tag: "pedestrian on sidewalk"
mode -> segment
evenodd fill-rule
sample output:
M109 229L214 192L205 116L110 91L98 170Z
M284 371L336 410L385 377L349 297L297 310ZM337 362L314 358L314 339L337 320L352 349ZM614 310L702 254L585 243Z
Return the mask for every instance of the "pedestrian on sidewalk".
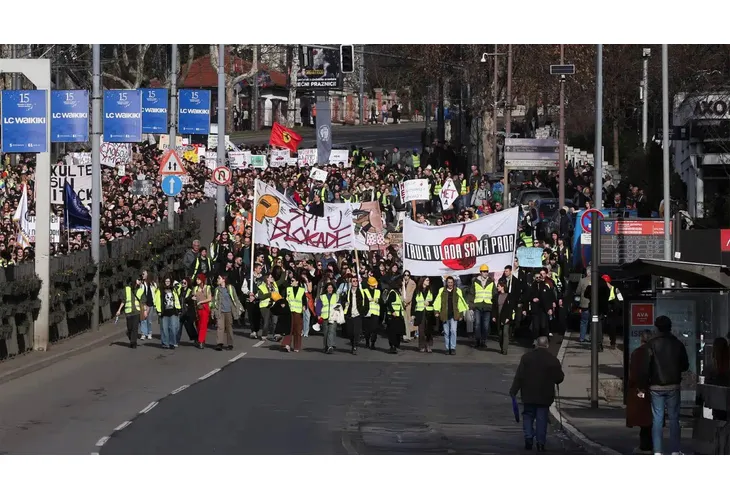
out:
M166 277L159 288L155 290L154 299L155 308L161 321L161 344L163 349L173 349L177 348L177 339L180 326L179 319L182 308L178 292L173 284L171 277Z
M220 274L217 279L217 286L214 297L214 315L217 321L217 342L216 351L222 351L224 347L228 350L233 350L233 321L239 318L243 307L240 303L237 295L232 285L227 283L227 278L225 274Z
M679 420L680 410L682 373L689 369L689 362L685 346L679 339L672 334L672 321L666 316L659 316L655 321L657 335L647 343L647 354L639 383L640 392L638 394L641 399L649 396L653 415L652 434L652 439L654 455L662 455L662 443L665 408L668 416L670 437L669 450L672 454L680 454L681 429Z
M640 390L639 386L639 382L643 368L642 365L646 361L647 353L647 343L650 339L651 334L649 330L642 332L640 340L641 344L631 355L629 366L628 381L628 391L626 401L626 426L630 428L636 427L640 427L639 438L639 446L635 449L635 453L640 454L652 454L652 411L649 397L639 397Z
M526 450L532 450L534 440L537 440L537 452L544 452L546 443L548 419L548 411L555 398L555 386L560 384L564 379L564 374L560 363L554 355L548 351L549 341L548 336L539 336L536 341L536 348L524 354L521 358L509 393L513 397L520 393L523 406L523 428Z
M197 312L197 323L196 327L198 332L198 349L204 349L210 315L210 304L212 300L210 286L206 284L206 276L201 273L196 277L196 286L193 292L193 300L195 301Z
M178 344L180 342L183 329L185 329L191 342L196 343L198 339L198 334L195 326L196 310L195 303L193 299L193 290L190 279L186 277L182 279L180 284L177 290L180 297L182 308L182 312L180 318L180 325L177 337Z

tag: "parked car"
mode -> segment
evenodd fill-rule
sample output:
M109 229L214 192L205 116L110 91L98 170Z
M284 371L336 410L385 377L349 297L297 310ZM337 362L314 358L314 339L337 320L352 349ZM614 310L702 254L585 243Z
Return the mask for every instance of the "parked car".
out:
M542 199L554 199L555 197L554 193L549 188L533 188L521 190L512 197L513 202L511 206L522 206L525 211L530 201L536 201Z

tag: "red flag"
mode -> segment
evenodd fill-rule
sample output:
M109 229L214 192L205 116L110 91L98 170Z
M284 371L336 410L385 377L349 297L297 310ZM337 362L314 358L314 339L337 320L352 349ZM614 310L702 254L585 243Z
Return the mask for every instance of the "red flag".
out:
M299 144L302 140L302 137L292 130L282 126L278 123L274 123L271 131L270 140L270 145L291 150L291 151L296 152Z

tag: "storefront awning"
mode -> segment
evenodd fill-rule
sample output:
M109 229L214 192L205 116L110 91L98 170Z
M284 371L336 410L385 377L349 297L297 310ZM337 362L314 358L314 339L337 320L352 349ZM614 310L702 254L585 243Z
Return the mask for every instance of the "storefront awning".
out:
M721 288L730 289L730 268L721 265L657 259L639 259L631 263L621 266L621 270L630 276L650 275L664 277L686 284L690 287L701 288Z

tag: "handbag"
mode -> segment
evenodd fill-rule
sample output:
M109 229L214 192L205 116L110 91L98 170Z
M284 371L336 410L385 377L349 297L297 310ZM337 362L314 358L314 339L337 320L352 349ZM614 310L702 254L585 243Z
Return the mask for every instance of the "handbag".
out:
M140 312L140 319L141 321L145 321L147 318L149 314L149 307L145 305L144 305Z

